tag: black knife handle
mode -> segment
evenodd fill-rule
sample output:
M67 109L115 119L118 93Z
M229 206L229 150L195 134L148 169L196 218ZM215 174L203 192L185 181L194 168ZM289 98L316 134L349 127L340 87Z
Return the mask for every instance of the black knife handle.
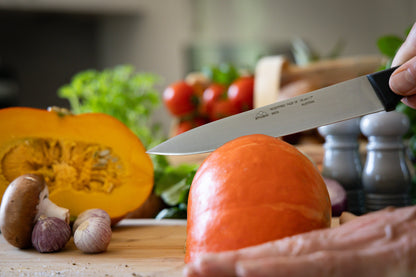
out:
M388 69L367 75L367 77L374 89L377 95L385 108L386 111L391 111L395 109L397 105L404 96L399 95L395 93L390 89L389 82L390 77L394 71L398 66Z

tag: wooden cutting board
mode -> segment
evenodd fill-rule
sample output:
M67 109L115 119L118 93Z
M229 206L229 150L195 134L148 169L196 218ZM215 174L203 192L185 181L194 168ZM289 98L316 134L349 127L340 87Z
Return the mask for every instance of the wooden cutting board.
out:
M0 276L130 276L149 277L153 276L170 277L182 276L182 271L184 264L184 250L186 235L186 220L166 220L160 221L149 219L127 219L120 222L113 230L113 236L107 252L98 254L84 254L75 247L72 238L62 251L57 253L42 254L33 249L25 250L20 250L10 245L0 235Z
M98 254L84 254L75 247L72 238L61 252L45 254L38 253L35 249L20 250L7 243L0 234L0 276L126 276L149 277L181 277L184 265L184 250L186 235L186 220L170 220L138 219L125 219L113 228L113 236L107 252ZM338 218L332 218L332 227L339 225Z

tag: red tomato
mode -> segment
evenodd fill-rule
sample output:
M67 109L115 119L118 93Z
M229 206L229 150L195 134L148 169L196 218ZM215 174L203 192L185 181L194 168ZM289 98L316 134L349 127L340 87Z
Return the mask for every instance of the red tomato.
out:
M165 105L171 114L175 116L182 116L187 115L195 111L198 103L197 98L191 86L184 81L179 81L172 84L165 89L163 93L163 100Z
M202 104L201 109L202 109L201 113L209 115L211 113L212 107L215 102L216 102L224 96L225 92L225 88L223 85L216 83L212 83L208 88L204 90L202 98Z
M238 108L240 112L249 110L253 108L254 80L254 76L245 76L247 77L242 77L233 82L228 89L227 95L231 102Z
M204 118L200 117L196 117L198 118L194 118L187 120L181 120L178 125L175 135L178 135L182 133L190 130L194 128L202 125L208 123L208 121Z
M212 109L209 116L211 121L213 121L226 117L239 113L239 109L235 106L233 102L232 102L228 99L221 99L218 101L213 103L212 108Z

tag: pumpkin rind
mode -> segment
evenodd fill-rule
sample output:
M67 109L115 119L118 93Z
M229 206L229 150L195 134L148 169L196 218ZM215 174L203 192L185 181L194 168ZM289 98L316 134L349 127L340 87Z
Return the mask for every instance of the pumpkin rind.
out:
M45 176L50 193L50 199L58 205L69 209L72 216L76 216L84 210L92 208L100 208L106 210L112 219L121 218L129 212L139 207L147 198L151 192L153 185L153 166L151 160L139 139L123 124L112 116L100 113L91 113L75 115L62 115L52 111L30 108L14 107L0 110L0 197L10 182L15 178L26 173L40 173Z
M217 252L237 249L320 228L330 227L331 217L331 206L328 193L324 182L319 172L312 162L294 147L278 139L263 135L251 135L238 138L222 146L208 156L197 171L191 186L188 203L187 233L185 262L189 262L202 253L207 252Z

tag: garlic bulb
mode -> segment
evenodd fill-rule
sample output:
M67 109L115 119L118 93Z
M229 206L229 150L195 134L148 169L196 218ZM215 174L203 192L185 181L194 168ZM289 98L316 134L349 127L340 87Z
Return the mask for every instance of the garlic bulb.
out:
M45 253L56 252L60 250L64 247L71 237L71 229L68 223L59 218L53 217L40 216L38 220L33 229L32 234L32 244L37 251L41 253Z
M101 218L97 217L90 217L80 224L76 230L74 234L74 242L77 248L86 253L98 253L106 251L109 244L112 236L112 232L110 224L106 221Z

